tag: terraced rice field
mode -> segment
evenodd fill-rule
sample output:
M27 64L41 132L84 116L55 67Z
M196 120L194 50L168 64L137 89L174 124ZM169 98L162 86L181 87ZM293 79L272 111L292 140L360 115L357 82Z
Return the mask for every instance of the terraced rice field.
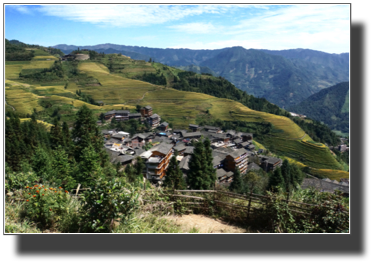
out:
M55 125L53 125L49 123L43 122L45 121L37 120L37 122L44 125L46 129L50 131L50 128ZM31 121L31 118L20 118L20 122L29 121Z
M21 71L24 65L28 64L31 62L29 61L6 61L5 66L5 78L8 79L17 79L19 78L19 74Z
M330 169L342 169L342 167L332 155L327 147L323 148L318 147L304 144L302 141L267 137L266 142L265 141L266 146L273 146L275 149L275 153L281 156L286 156L291 158L308 166L313 168Z
M339 182L341 178L345 178L348 179L349 177L349 172L341 170L322 169L312 169L311 172L313 174L317 174L323 177L326 177L332 180L336 180Z
M7 104L15 108L16 111L25 114L29 113L29 114L33 113L33 110L35 107L37 111L41 111L44 109L38 103L38 99L42 97L32 93L20 88L14 88L6 90L6 100Z

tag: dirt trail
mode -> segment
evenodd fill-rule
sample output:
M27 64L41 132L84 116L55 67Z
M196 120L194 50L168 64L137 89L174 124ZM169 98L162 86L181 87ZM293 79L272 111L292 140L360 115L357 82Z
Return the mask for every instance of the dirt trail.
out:
M197 230L197 232L202 233L247 233L247 230L242 228L231 225L222 221L213 219L202 215L190 214L191 215L175 216L168 216L164 218L172 220L184 230L186 231L190 231L193 229Z

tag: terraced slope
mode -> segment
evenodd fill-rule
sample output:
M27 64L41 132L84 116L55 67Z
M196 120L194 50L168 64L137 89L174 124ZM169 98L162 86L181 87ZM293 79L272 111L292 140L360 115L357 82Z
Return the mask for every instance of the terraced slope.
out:
M252 110L237 102L228 99L218 98L200 93L181 91L165 88L161 86L154 86L144 82L124 78L116 75L110 74L99 63L89 62L81 64L79 68L87 74L95 77L103 85L97 90L85 90L85 92L90 94L97 99L102 97L110 103L112 99L107 97L111 91L118 92L118 99L114 98L114 103L118 103L123 99L127 105L136 104L138 97L142 98L139 102L140 105L149 105L153 107L154 111L172 123L176 127L186 128L188 124L194 123L198 114L205 114L208 112L213 118L230 121L235 120L253 122L268 122L272 123L274 127L273 132L267 136L263 144L266 146L274 146L277 148L279 155L287 156L303 163L313 168L334 169L341 169L340 165L330 153L326 146L310 143L311 139L301 128L288 118L262 112ZM145 90L145 94L141 94Z

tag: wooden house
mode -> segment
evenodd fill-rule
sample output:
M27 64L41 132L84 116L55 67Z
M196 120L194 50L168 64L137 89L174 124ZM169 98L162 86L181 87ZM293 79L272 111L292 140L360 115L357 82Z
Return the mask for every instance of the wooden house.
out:
M142 117L149 117L153 115L153 112L152 107L148 106L146 106L142 108L141 107L140 112Z
M237 149L227 155L224 161L224 167L226 171L234 171L236 167L238 167L240 171L241 175L242 174L246 173L248 165L248 155L246 150L244 149Z
M146 178L157 182L162 181L166 173L169 163L171 157L173 153L173 144L162 143L155 146L149 150L152 154L146 161Z

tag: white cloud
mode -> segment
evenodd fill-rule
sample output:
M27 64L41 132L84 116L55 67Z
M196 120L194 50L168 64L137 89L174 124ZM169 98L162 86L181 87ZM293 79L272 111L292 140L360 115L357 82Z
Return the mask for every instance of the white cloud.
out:
M10 8L15 10L21 13L26 14L33 14L32 10L26 5L6 5L7 8Z
M210 23L206 23L192 22L194 23L189 23L178 25L171 26L168 28L174 29L177 31L181 32L185 32L191 34L205 34L214 32L218 29L212 24Z
M178 20L188 16L200 15L205 13L212 14L221 13L226 11L227 7L215 5L201 5L197 6L181 5L105 5L43 5L38 10L43 13L50 16L55 16L79 22L86 22L96 24L102 24L120 27L135 26L144 26L152 24L158 24Z

